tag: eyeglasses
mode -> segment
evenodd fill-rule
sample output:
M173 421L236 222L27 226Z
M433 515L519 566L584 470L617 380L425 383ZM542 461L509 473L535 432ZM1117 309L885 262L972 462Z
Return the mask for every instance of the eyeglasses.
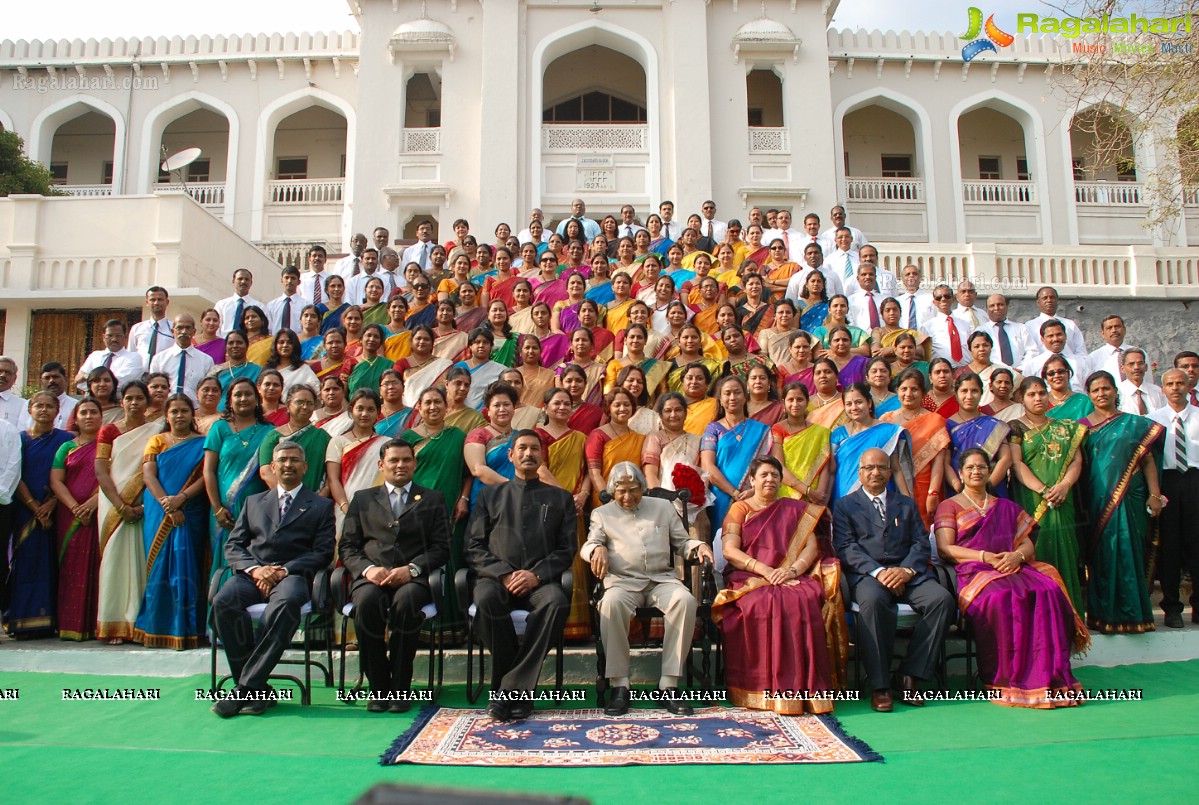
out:
M782 245L771 245L773 246L769 246L770 250L782 250L786 247Z
M950 294L942 294L938 295L934 295L934 299L938 301L945 301L953 299L953 296Z
M1069 376L1070 372L1066 369L1053 369L1045 372L1045 377Z
M889 465L860 465L859 469L863 471L872 472L876 471L881 472L889 471L891 469Z
M414 290L429 290L431 286L426 284L416 284L412 286Z

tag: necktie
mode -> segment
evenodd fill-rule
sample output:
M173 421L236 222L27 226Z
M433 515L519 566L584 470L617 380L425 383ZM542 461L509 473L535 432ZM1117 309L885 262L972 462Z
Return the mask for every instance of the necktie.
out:
M149 336L148 355L151 361L152 361L156 354L157 350L158 322L154 320Z
M430 247L430 243L425 243L422 247L420 262L421 270L427 270L428 266L428 258Z
M947 328L950 341L950 346L951 356L955 364L960 363L963 357L963 352L960 335L952 316L946 316Z
M394 517L397 519L402 515L404 508L404 491L402 488L398 488L393 491L392 497L392 509Z
M627 224L624 227L624 233L623 233L625 237L632 237L632 229L631 225Z
M851 258L848 252L844 254L844 268L843 270L844 276L847 282L853 279L853 268Z
M1197 394L1196 390L1191 390L1189 396L1190 404L1199 407L1199 394Z
M978 325L978 318L972 307L965 309L973 328L977 329Z
M714 225L710 220L708 223L707 235L709 238L713 238L714 229Z
M390 271L383 271L386 286L385 291L386 291L384 299L389 299L394 293L396 288L394 280L394 274Z
M1185 472L1189 469L1189 464L1187 454L1187 442L1185 432L1185 427L1181 415L1176 415L1174 419L1175 437L1174 444L1176 468L1178 471Z
M291 296L285 296L285 300L283 305L280 325L280 329L286 328L291 329Z
M879 497L872 497L873 504L881 520L885 521L886 518L885 511L882 501Z
M352 272L351 276L356 276L361 272L360 263L360 257L355 256L353 260L352 267Z
M320 305L322 301L322 275L318 273L319 274L314 275L313 288L313 305Z
M916 304L917 306L916 294L909 294L909 305L908 328L914 330L918 327Z
M1148 412L1144 397L1144 393L1142 390L1138 389L1135 393L1137 404L1138 413L1143 416L1147 416Z
M867 296L869 304L869 312L870 326L872 330L880 326L879 314L878 309L873 292L867 292Z
M104 368L110 368L115 355L111 352L107 352L103 360L102 364Z
M286 516L290 508L292 501L292 495L288 492L284 492L280 497L280 522L282 522Z
M238 330L242 329L242 322L245 306L245 302L244 297L238 297L233 318L233 322L228 326L228 330Z
M176 389L177 392L183 392L185 388L186 365L187 357L186 351L180 351L180 357Z
M1001 361L1009 367L1013 365L1013 357L1011 343L1005 328L1006 321L1001 321L996 324L998 341L1001 357Z

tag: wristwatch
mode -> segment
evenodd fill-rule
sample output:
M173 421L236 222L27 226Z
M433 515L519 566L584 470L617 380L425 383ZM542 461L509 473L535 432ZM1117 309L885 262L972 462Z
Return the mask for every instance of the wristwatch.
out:
M414 563L409 563L407 566L412 578L417 578L421 576L422 572L420 567Z

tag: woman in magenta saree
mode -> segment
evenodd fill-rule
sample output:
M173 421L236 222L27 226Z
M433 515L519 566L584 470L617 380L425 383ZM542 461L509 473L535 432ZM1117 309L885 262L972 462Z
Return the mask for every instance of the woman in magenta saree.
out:
M751 468L752 499L734 502L723 524L722 552L728 563L725 573L727 587L719 593L711 611L722 632L725 655L725 671L730 701L737 706L769 710L783 714L828 713L834 709L831 698L794 699L768 696L768 691L828 691L837 687L845 637L844 612L840 597L838 560L819 548L816 530L824 507L776 496L782 481L781 464L771 456L755 460Z
M934 524L939 554L956 565L959 607L970 621L978 647L979 671L985 686L1002 694L996 703L1007 706L1047 709L1079 703L1069 692L1082 690L1070 669L1070 655L1089 646L1089 631L1072 606L1059 572L1050 565L1035 560L1033 538L1038 525L1017 503L989 495L987 488L991 467L984 450L972 448L962 456L963 492L939 505Z

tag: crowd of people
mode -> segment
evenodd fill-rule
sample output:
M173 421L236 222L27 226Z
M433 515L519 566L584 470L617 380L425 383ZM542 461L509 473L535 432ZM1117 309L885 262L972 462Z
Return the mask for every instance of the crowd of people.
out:
M406 689L430 570L472 568L481 613L523 604L535 611L519 651L504 614L481 631L497 660L493 688L529 691L556 628L569 639L591 639L587 578L605 579L604 630L616 712L628 698L627 643L616 636L636 605L652 600L670 616L662 688L674 690L695 617L687 590L670 585L672 551L715 559L724 581L712 613L722 631L730 696L736 704L795 712L832 710L831 698L770 697L768 690L830 691L845 685L846 609L857 605L858 643L878 711L891 709L891 689L917 704L955 612L965 615L977 641L982 679L1006 704L1044 708L1073 702L1070 657L1098 633L1153 631L1152 588L1159 582L1166 627L1183 627L1182 576L1199 568L1199 537L1183 524L1199 515L1199 353L1181 349L1163 373L1112 314L1088 343L1050 286L1037 290L1037 317L1017 323L1000 293L979 303L973 282L929 283L915 264L894 275L838 205L827 228L813 212L794 230L790 211L751 209L747 222L718 220L711 201L681 227L669 201L641 220L631 205L596 222L580 199L553 229L535 209L522 232L501 223L487 242L460 219L443 245L425 221L401 254L383 227L352 239L351 253L330 266L325 248L312 247L305 270L283 267L281 297L256 300L250 270L233 271L233 294L199 316L172 314L166 288L146 291L147 318L132 326L109 320L101 348L83 359L71 390L63 362L46 363L28 401L14 392L18 366L0 357L0 490L7 541L4 628L8 634L188 649L206 641L208 579L229 566L235 585L213 604L222 631L244 628L238 613L250 600L270 601L279 652L296 625L280 613L307 594L296 576L336 558L354 573L354 591L372 595L359 634L372 690ZM392 527L414 508L434 507L412 529L412 551L390 542L374 554L362 507L374 501ZM245 640L225 641L240 687L253 691L272 665ZM688 534L663 524L636 530L664 516L645 490L689 490ZM283 524L326 511L330 522L280 554L258 551ZM892 678L891 645L900 601L921 615L908 655ZM449 595L442 616L453 638L462 638L466 616ZM375 637L389 622L400 665L389 666ZM571 594L553 592L566 566L574 570ZM414 589L424 592L387 599L376 588ZM246 503L278 494L264 509ZM540 566L513 563L536 553ZM521 717L515 705L496 717Z

